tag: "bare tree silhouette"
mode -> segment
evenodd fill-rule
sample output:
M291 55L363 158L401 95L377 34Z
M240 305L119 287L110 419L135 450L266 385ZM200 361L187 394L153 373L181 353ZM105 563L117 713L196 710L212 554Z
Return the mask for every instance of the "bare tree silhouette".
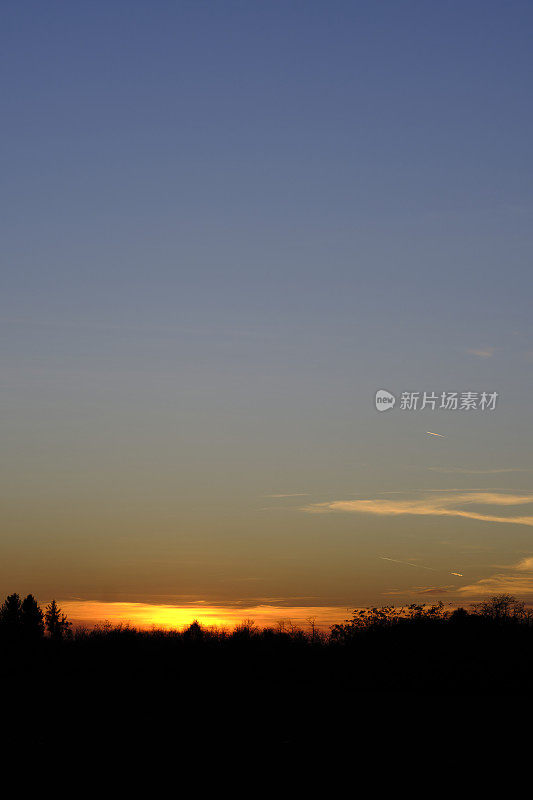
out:
M518 600L510 594L499 594L491 597L487 600L473 605L477 613L494 621L500 622L521 619L525 616L525 603Z

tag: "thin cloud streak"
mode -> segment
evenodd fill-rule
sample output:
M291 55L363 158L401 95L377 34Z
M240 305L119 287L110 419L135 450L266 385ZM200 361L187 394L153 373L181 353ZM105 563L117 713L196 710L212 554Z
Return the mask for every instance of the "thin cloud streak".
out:
M450 468L434 467L428 467L429 470L441 473L450 474L496 474L518 472L528 472L532 470L529 468L514 468L480 469Z
M407 500L391 500L379 499L336 501L312 504L301 509L309 513L343 512L348 513L362 513L386 516L396 516L403 515L457 517L487 522L533 526L533 516L504 516L489 514L461 508L462 505L489 505L506 507L533 503L533 495L510 495L491 492L472 492L455 495L429 496L425 499Z
M278 499L279 498L287 498L294 497L309 496L310 493L306 493L301 492L297 493L290 493L268 494L264 495L265 497Z
M474 583L461 587L457 590L460 595L466 597L480 597L489 595L507 593L525 597L533 595L533 557L526 557L517 563L504 568L509 571L523 574L509 574L509 572L500 572L479 580Z
M458 589L457 592L460 596L467 597L480 597L498 594L508 594L517 595L522 597L526 596L533 595L533 575L523 576L517 576L507 575L502 573L494 575Z
M494 355L495 351L495 347L488 347L484 348L469 348L466 352L472 355L477 356L481 358L490 358Z

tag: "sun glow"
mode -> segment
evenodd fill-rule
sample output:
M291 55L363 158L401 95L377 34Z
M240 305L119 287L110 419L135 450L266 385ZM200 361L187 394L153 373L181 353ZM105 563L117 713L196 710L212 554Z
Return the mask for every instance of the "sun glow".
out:
M317 626L327 630L330 625L343 621L349 614L349 610L343 607L259 605L245 607L208 605L199 603L188 605L152 604L137 602L103 602L87 600L66 600L58 601L63 611L74 624L93 626L99 623L108 622L113 625L126 624L144 630L154 628L168 630L185 628L195 620L207 627L223 627L231 629L246 619L253 619L259 627L275 626L281 621L303 627L309 626L309 619L314 617Z

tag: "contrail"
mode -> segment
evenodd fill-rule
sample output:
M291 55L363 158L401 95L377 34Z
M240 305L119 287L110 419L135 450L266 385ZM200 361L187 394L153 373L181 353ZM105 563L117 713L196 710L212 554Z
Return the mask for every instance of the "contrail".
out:
M431 571L444 572L444 570L439 570L427 566L401 560L395 559L388 557L384 557L380 556L379 559L407 565L427 570ZM463 573L453 572L447 573L455 576L463 577Z
M399 560L387 557L377 557L380 558L380 559L408 565L432 571L437 571L439 570L422 565L416 564L409 562Z
M435 436L440 437L444 437L444 435L438 433L427 431L426 432L426 433Z

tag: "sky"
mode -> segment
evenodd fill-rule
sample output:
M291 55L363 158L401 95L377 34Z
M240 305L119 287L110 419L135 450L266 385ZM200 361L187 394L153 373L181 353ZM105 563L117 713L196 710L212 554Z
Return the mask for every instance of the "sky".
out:
M73 618L183 619L203 608L220 622L238 616L342 619L355 606L413 602L469 603L503 590L533 602L532 380L533 108L531 103L533 6L527 2L346 2L342 0L149 2L29 2L0 8L0 52L2 185L0 315L2 495L0 590L61 600ZM476 394L476 408L440 409L440 396L452 392ZM436 393L436 409L402 407L403 393ZM378 412L373 398L380 388L396 396L395 408ZM498 394L495 408L480 408L481 392Z

